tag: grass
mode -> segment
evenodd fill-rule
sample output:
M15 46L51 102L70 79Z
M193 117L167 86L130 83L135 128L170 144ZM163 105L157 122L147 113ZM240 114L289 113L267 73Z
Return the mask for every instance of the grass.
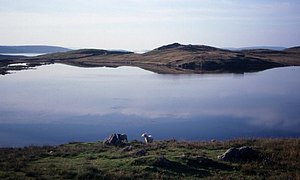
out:
M102 142L86 143L72 143L55 146L44 146L40 147L32 146L21 148L0 148L0 179L175 179L195 179L199 178L216 179L227 179L231 178L238 179L300 179L300 138L290 139L244 139L227 141L207 142L192 142L171 140L165 141L157 141L148 145L137 141L133 141L123 146L118 147L103 145ZM230 147L239 147L246 146L250 146L259 152L259 158L246 162L234 163L217 160L217 156L223 153ZM205 163L199 163L196 157L204 157L209 160ZM132 149L123 149L128 146L132 146Z

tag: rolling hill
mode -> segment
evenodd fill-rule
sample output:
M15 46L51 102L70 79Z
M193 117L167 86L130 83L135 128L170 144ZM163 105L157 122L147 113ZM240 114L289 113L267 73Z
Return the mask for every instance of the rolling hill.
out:
M137 54L132 52L120 51L113 51L94 49L85 49L69 51L24 58L16 58L16 60L10 60L10 62L27 62L28 64L47 63L61 63L83 67L95 67L108 66L112 67L125 66L134 66L146 69L158 73L170 73L174 74L187 73L235 73L254 72L276 67L300 65L300 48L298 47L289 48L282 51L263 49L254 49L238 51L233 51L202 45L184 45L177 43L162 46L142 54Z

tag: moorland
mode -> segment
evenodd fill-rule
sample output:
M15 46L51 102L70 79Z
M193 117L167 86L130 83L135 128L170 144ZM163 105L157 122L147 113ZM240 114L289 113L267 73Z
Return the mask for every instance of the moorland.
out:
M202 178L209 179L300 179L300 138L290 139L240 139L225 141L197 141L199 142L170 140L158 141L148 144L138 141L133 141L117 146L106 145L101 142L73 142L56 146L31 146L20 148L0 148L0 178L3 179L198 179ZM237 147L247 146L253 148L257 153L255 157L239 161L224 161L218 159L218 155L223 154L228 148Z

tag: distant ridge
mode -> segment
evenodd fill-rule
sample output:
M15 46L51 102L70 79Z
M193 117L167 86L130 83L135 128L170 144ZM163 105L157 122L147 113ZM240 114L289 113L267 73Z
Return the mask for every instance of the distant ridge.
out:
M172 43L174 44L170 44L159 47L153 50L165 50L179 47L180 47L184 46L178 43Z
M295 46L297 47L293 47L285 49L284 51L289 52L295 52L300 53L300 46Z
M168 50L172 50L170 49L175 50L173 49L188 51L207 51L222 50L211 46L201 45L191 45L193 44L185 45L177 43L173 43L173 44L166 45L159 47L153 50L161 50L159 51ZM149 52L151 52L150 50Z
M70 50L72 50L67 48L56 46L38 45L37 45L24 45L20 46L0 46L0 53L48 53L65 52Z
M249 47L235 48L223 48L226 49L234 51L251 50L258 49L263 49L272 50L281 51L286 49L286 47L276 46L253 46Z
M66 52L46 53L48 54L31 57L10 57L6 56L0 57L0 74L7 74L9 70L16 67L7 66L10 64L17 63L26 63L28 67L52 63L62 63L82 67L100 67L105 66L109 67L128 66L134 66L149 70L158 73L172 74L195 73L236 73L255 72L277 67L292 66L300 66L300 47L293 47L282 50L271 50L262 48L237 51L233 51L204 45L184 45L177 43L172 43L174 44L165 45L142 54L126 51L112 51L101 49L87 49L73 50Z
M114 55L112 54L116 55L127 54L133 53L133 52L122 50L111 50L95 49L81 49L79 50L73 50L68 52L68 53L73 54L89 54L93 56L96 55Z

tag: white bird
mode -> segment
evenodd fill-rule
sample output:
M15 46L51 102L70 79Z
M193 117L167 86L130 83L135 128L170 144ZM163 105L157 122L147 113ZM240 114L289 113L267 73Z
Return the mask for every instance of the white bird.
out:
M140 136L144 137L145 143L148 143L146 144L151 143L153 142L153 136L151 135L146 134L148 133L144 133Z

